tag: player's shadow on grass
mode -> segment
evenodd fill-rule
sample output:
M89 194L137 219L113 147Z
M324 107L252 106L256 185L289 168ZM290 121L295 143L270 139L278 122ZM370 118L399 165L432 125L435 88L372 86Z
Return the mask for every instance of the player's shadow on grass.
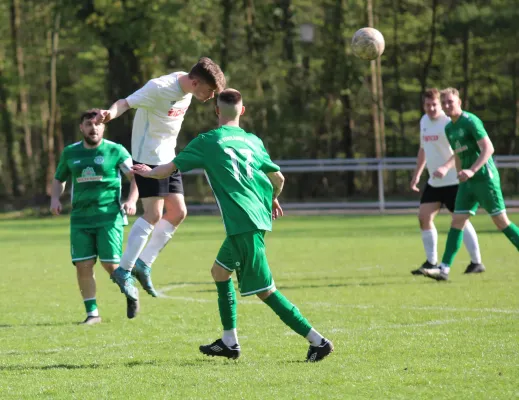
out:
M0 329L5 328L29 327L49 327L70 326L76 326L80 324L79 320L74 322L57 322L53 323L49 322L43 322L31 324L26 323L16 324L4 324L0 325Z
M34 370L39 370L43 371L48 370L65 370L88 369L105 369L109 368L109 366L94 364L79 365L73 364L62 364L46 365L39 366L23 365L12 365L0 366L0 371L11 371Z
M47 365L38 366L30 365L12 365L0 366L0 371L11 371L34 370L39 370L43 371L50 370L78 370L85 369L83 370L94 369L108 369L113 367L113 365L93 364L71 364L59 363L61 364ZM132 361L124 364L128 368L143 366L156 366L160 364L155 361Z
M343 283L334 283L318 285L296 285L292 286L286 285L276 285L278 289L283 290L313 289L316 288L330 288L353 287L373 287L380 286L403 285L411 285L416 286L417 283L414 279L409 281L383 282L365 282ZM426 280L419 283L428 283Z
M363 282L341 283L318 284L310 285L276 285L277 289L282 290L288 290L311 289L330 288L353 287L373 287L380 286L403 285L409 285L426 284L431 281L424 281L416 283L416 280L412 280L406 281L384 282ZM217 291L213 289L206 289L204 290L197 290L191 292L200 293L211 293Z

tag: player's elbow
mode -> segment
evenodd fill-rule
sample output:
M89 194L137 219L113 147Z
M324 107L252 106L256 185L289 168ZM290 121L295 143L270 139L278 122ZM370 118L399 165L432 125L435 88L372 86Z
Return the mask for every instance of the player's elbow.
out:
M285 182L285 178L281 172L278 172L277 174L277 178L278 176L280 186L283 186Z

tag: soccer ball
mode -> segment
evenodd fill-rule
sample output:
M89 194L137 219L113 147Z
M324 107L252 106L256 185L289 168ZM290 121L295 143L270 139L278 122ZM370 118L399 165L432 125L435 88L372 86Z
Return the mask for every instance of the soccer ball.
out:
M359 58L365 60L373 60L381 56L385 48L385 41L381 32L373 28L366 27L358 30L354 35L352 41L352 45L353 53Z

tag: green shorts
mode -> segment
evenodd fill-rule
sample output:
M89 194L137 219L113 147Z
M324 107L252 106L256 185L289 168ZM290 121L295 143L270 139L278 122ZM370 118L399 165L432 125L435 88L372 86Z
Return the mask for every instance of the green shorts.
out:
M123 223L118 223L107 226L91 228L76 227L71 223L70 236L71 252L72 262L82 261L99 257L100 261L104 262L117 264L120 263L122 252L124 229Z
M227 237L221 247L216 259L216 263L225 269L231 272L236 271L238 280L239 291L242 296L247 296L267 291L275 287L274 283L267 259L264 239L265 231L257 230Z
M460 183L459 186L455 204L455 209L454 213L461 214L470 214L474 215L480 205L492 216L500 214L506 211L505 203L503 198L499 178L486 180L475 180L469 179L468 181Z

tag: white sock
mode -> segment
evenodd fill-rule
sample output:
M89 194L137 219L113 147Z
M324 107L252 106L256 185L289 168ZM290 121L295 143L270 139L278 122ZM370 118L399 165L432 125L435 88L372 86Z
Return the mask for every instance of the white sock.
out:
M445 274L449 274L450 270L450 266L447 265L443 263L441 263L439 267L441 271L445 273Z
M321 344L322 340L324 337L313 328L312 327L306 338L311 344L313 346L318 346Z
M482 262L478 239L476 232L472 224L468 220L464 229L463 236L463 240L466 248L470 255L472 262L478 264Z
M433 229L427 230L421 230L423 244L427 259L431 264L436 265L438 260L437 251L438 234L435 226Z
M87 316L92 316L96 317L99 316L99 311L97 307L96 309L92 311L87 313Z
M229 330L224 330L222 340L226 346L231 347L237 344L238 344L238 342L237 331L236 328Z
M141 217L136 220L131 229L128 238L126 249L121 259L120 266L124 269L130 271L133 267L136 261L143 249L150 234L152 233L154 226L150 224L144 219Z
M172 237L176 229L170 222L162 218L156 225L151 237L146 246L142 252L139 257L148 267L151 267L158 255Z

